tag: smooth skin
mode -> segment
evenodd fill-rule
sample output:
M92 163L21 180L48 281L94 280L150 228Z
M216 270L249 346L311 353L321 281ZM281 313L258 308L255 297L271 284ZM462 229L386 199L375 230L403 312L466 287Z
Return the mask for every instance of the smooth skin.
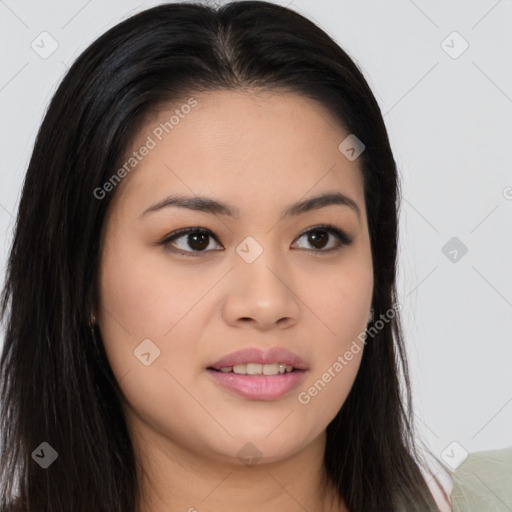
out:
M160 141L152 135L155 128L171 116L179 104L148 117L128 153L140 148L150 135L158 143L117 187L103 230L99 280L99 305L95 312L111 366L123 392L122 403L138 460L145 473L140 512L231 511L347 511L343 503L331 505L332 487L322 498L322 483L326 477L323 461L326 427L341 408L357 375L362 349L305 405L298 400L299 392L309 390L366 329L371 307L373 270L364 198L363 179L358 159L350 161L337 148L348 135L324 107L309 99L289 92L219 91L193 95L198 104ZM285 347L305 359L309 368L303 385L279 399L267 401L249 400L219 386L205 368L236 349ZM142 215L145 210L171 195L206 196L240 209L238 218L170 206ZM360 213L345 205L332 205L282 219L281 211L299 201L330 192L344 193L358 205ZM329 223L346 233L353 242L330 251L338 245L336 235L324 230L321 242L311 242L310 228ZM212 231L200 244L185 235L165 245L158 243L176 230L189 227ZM254 262L248 264L235 250L250 235L264 250ZM159 348L161 354L147 367L133 353L146 338ZM249 442L263 454L256 464L248 466L236 454ZM191 257L172 251L188 251Z

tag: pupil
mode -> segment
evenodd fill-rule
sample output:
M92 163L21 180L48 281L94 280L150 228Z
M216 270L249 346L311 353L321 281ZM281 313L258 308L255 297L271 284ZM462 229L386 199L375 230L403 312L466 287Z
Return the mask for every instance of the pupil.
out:
M324 242L326 242L327 238L325 231L312 231L309 236L309 243L310 243L316 248L321 248L325 246L325 244L326 243L322 244L322 238ZM320 247L317 247L317 245L320 240Z
M206 233L200 233L198 232L193 234L189 234L189 245L192 249L199 250L205 249L208 245L208 236L210 236ZM194 247L194 244L198 244L196 245Z

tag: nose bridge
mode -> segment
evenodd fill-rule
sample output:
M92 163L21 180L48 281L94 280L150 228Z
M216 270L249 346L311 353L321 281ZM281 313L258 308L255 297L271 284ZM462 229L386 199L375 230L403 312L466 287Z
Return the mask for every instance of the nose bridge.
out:
M238 257L237 266L237 274L242 281L250 286L253 291L257 290L264 293L272 292L276 298L284 286L283 281L286 277L278 275L285 272L281 259L279 247L271 247L271 236L258 236L259 241L254 236L248 236L237 246L236 251Z
M233 275L234 282L229 295L225 312L228 316L230 322L236 322L241 319L253 319L260 327L273 325L283 318L296 318L298 313L298 307L295 296L292 292L293 285L282 254L279 247L264 246L263 244L271 244L271 236L264 236L258 237L263 243L257 240L256 237L249 236L236 247L235 264Z

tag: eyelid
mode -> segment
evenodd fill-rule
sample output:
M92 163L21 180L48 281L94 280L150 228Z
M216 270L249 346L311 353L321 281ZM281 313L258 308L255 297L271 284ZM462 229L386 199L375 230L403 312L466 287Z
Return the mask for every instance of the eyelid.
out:
M297 236L295 240L299 239L308 233L316 230L323 231L333 234L337 241L337 246L326 250L320 249L300 249L307 252L317 254L337 252L344 247L353 244L353 238L343 230L330 223L324 223L309 227ZM216 235L209 229L197 226L178 229L167 235L156 244L165 246L168 251L175 253L194 257L212 252L212 250L196 251L185 251L175 248L168 248L171 242L187 234L200 232L209 236L215 240L220 245L222 245Z

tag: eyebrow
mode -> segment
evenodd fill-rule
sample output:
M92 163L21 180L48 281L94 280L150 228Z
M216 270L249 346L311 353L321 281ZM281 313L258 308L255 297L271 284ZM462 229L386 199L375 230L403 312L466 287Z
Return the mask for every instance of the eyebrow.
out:
M168 207L175 207L188 209L216 215L224 215L239 219L240 210L232 205L223 203L211 198L198 196L187 196L171 195L147 208L139 217L139 219L152 212L158 211ZM350 207L357 215L359 221L361 218L361 211L357 203L345 194L338 192L333 192L320 195L298 202L287 207L282 213L283 217L297 216L310 211L317 210L332 205L341 205Z

